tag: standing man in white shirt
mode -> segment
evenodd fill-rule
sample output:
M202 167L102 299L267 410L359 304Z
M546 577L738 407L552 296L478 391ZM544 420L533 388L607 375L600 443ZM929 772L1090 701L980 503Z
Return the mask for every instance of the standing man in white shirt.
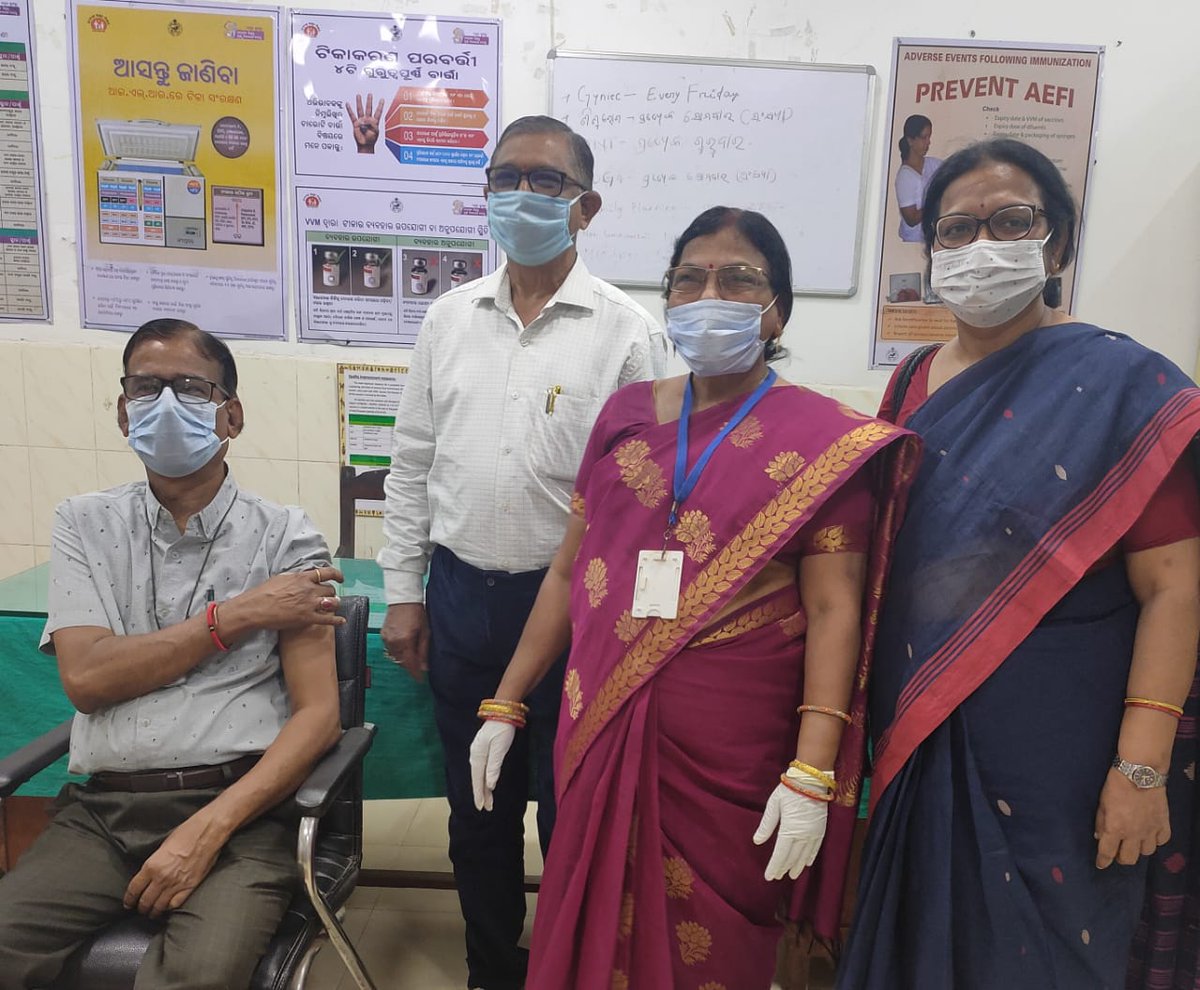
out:
M519 734L488 813L474 808L468 753L478 726L478 702L493 695L519 639L544 574L565 530L574 480L591 427L608 396L623 385L662 374L666 349L661 329L647 312L622 292L589 274L573 243L601 209L601 196L592 189L593 156L585 140L553 117L519 118L504 131L486 173L490 233L508 261L489 277L457 288L431 304L418 339L397 416L384 519L386 546L379 555L389 605L381 636L391 657L418 680L428 674L445 758L451 856L465 925L470 988L519 990L524 980L528 951L518 946L525 918L523 818L530 790L530 755L533 759L539 838L545 852L554 821L552 748L562 687L564 656L531 696L527 730Z

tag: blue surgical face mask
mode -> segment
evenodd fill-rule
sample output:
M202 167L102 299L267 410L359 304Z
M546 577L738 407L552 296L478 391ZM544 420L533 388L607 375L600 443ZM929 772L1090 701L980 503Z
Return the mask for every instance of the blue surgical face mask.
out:
M489 193L487 200L488 218L492 238L513 262L527 266L538 266L553 260L571 248L574 242L569 229L569 218L572 207L584 194L570 200L522 190Z
M761 318L774 301L765 308L761 305L713 298L706 298L670 308L666 312L666 332L680 356L695 375L703 377L748 372L763 353L765 343L761 338Z
M211 402L194 404L180 403L172 388L165 386L156 400L127 401L126 408L129 423L128 440L130 446L148 468L156 474L171 478L183 477L198 471L208 463L228 439L222 440L215 435L215 423L218 406Z

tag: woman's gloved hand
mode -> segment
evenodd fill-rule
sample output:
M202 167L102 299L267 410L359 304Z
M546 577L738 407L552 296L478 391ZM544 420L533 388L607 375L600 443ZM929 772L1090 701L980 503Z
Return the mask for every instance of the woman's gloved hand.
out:
M503 762L515 738L516 726L497 720L485 720L473 740L469 750L469 755L474 801L477 810L491 811L493 807L493 792L499 778Z
M755 845L763 845L777 829L775 848L764 873L765 880L782 879L785 875L795 879L815 861L825 834L828 812L827 802L800 794L781 782L769 798L760 824L754 836ZM803 771L789 768L786 775L796 785L819 795L827 794L828 789L822 781ZM833 777L832 770L827 776Z

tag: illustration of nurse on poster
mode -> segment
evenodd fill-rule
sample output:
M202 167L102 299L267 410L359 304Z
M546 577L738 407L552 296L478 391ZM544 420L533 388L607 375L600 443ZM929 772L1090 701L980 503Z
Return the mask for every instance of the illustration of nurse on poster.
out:
M280 214L278 11L241 5L86 2L75 0L71 13L79 234L83 325L127 331L166 311L226 336L280 338L286 335Z
M882 211L880 258L871 367L893 366L922 344L949 340L955 333L954 320L930 286L922 229L924 192L947 156L983 138L1012 137L1037 147L1059 166L1083 217L1094 138L1096 104L1103 49L1099 47L1019 45L989 42L945 42L898 39L895 44ZM1061 277L1063 308L1070 308L1078 263Z

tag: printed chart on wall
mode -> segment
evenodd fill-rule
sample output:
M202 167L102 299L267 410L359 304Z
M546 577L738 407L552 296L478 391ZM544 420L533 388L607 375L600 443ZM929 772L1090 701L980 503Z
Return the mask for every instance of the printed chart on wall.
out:
M73 0L70 19L73 71L81 300L84 326L130 331L149 318L169 311L223 336L281 338L286 334L281 227L281 100L278 9L242 5L88 2Z
M1098 46L1046 46L1009 43L897 39L894 50L881 231L881 243L871 367L894 366L919 345L951 339L955 331L954 319L931 288L921 229L921 206L924 190L946 157L977 140L1004 137L1018 139L1039 149L1058 165L1083 217L1088 187L1103 48ZM1076 267L1070 266L1061 278L1063 307L1069 308L1073 296Z
M356 474L389 469L392 439L397 407L407 378L407 367L351 364L338 364L338 381L341 464L355 468ZM355 506L356 514L362 516L382 516L383 501L358 499Z
M497 252L489 240L483 185L499 122L500 21L415 15L291 12L293 182L296 213L299 336L303 340L359 344L412 346L429 303L448 290L493 271Z
M50 319L48 272L46 251L39 112L36 90L33 13L29 3L0 1L0 320L29 322Z

